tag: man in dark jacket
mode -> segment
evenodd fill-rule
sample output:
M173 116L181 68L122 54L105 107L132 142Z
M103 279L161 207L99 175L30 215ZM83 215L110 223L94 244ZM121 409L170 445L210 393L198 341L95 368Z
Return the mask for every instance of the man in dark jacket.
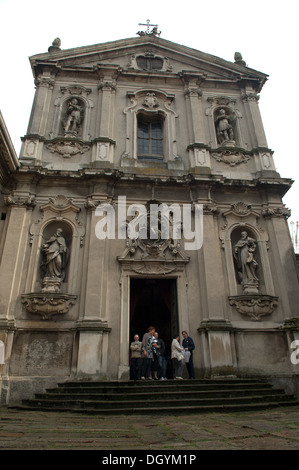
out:
M191 337L189 337L187 332L186 331L182 331L183 340L182 345L183 346L185 350L190 352L190 355L189 362L185 363L189 374L189 379L193 379L195 378L193 360L193 351L195 347L194 343Z

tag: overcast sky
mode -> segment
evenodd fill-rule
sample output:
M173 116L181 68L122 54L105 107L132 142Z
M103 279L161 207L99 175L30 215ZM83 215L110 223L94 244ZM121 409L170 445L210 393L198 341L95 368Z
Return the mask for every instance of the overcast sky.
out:
M1 27L0 31L1 67L0 108L17 152L20 152L20 138L26 134L35 89L28 57L47 51L54 38L61 37L61 49L84 46L136 36L136 32L146 28L138 25L148 19L159 26L162 38L211 54L233 62L235 51L241 52L248 66L270 76L261 93L259 103L269 148L273 150L276 167L282 177L296 180L284 199L285 205L293 211L288 223L299 221L298 201L299 197L299 125L296 108L298 65L298 0L256 0L196 1L152 0L148 2L115 0L110 2L97 0L51 0L45 3L38 0L0 0Z

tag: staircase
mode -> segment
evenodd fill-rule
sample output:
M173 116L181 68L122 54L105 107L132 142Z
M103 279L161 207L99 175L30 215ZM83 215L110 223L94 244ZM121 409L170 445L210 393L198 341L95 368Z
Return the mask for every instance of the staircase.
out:
M182 380L123 382L112 381L94 382L69 382L58 384L57 388L49 389L44 393L35 395L35 398L23 400L22 405L23 409L50 411L62 411L83 412L103 415L114 414L183 413L189 413L227 411L238 411L262 409L273 407L299 404L299 402L294 396L286 395L283 389L275 389L266 380L258 379L249 379L234 378L230 379L214 379Z

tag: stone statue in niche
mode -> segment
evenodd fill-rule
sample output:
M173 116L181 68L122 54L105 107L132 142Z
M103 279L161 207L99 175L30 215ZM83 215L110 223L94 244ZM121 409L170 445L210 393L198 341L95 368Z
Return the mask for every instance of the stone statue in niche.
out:
M54 234L50 237L42 247L42 251L44 252L46 259L45 263L42 265L46 273L43 282L43 292L59 292L61 282L63 282L65 275L65 269L67 261L67 248L66 244L65 239L62 234L63 232L61 228L58 228Z
M234 257L236 261L237 271L239 279L243 287L244 293L249 293L254 294L258 293L259 278L256 275L256 271L258 264L254 257L254 254L256 250L256 240L248 236L248 232L244 231L241 234L241 239L235 244L234 249Z
M84 109L81 105L80 107L79 101L75 98L73 98L69 103L66 111L67 117L64 128L66 134L77 134L79 130L81 122L82 122L83 118Z
M225 109L220 109L219 113L216 118L215 121L216 130L218 143L223 144L227 142L234 143L234 131L231 122L232 119L231 116L227 115Z

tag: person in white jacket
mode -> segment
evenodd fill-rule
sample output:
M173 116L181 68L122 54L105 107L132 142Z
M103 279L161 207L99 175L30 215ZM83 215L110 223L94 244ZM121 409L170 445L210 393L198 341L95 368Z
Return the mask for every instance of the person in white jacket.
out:
M182 351L185 349L180 345L179 340L179 335L175 335L172 342L171 349L171 357L173 365L174 377L174 379L182 379L181 375L182 375L183 360L184 358Z

